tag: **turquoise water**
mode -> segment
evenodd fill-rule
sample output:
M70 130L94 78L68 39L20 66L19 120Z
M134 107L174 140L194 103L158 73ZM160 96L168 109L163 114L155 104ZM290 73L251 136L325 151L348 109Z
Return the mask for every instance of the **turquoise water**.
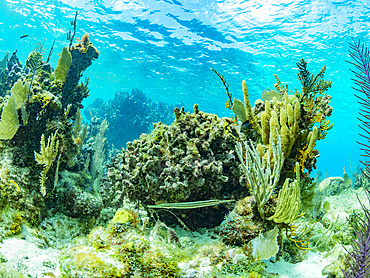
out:
M50 47L56 37L55 51L50 63L55 66L62 46L68 45L66 34L77 10L78 12L77 37L89 32L91 40L100 51L101 55L83 75L90 77L90 97L84 101L85 106L97 97L108 99L113 98L115 92L137 88L141 90L152 100L173 103L183 102L189 109L196 102L201 110L223 116L231 116L231 111L225 108L227 97L221 82L210 68L215 68L225 76L235 97L242 99L241 80L246 79L252 100L259 98L263 89L272 88L275 82L274 73L278 74L282 82L288 84L290 89L301 88L296 76L297 70L296 62L303 58L308 61L310 72L318 72L324 65L328 68L325 77L333 80L333 85L328 94L332 96L333 115L329 119L335 125L326 138L317 145L321 155L317 164L318 170L331 176L342 176L344 165L348 174L360 159L359 145L355 142L360 140L357 116L360 108L355 97L348 63L348 44L353 36L370 46L368 30L370 1L262 1L218 1L178 1L174 0L160 1L106 1L102 0L88 1L67 0L61 1L23 1L9 0L0 2L0 56L17 49L20 60L24 62L29 52L46 36L46 47ZM26 38L18 39L25 34L29 34Z

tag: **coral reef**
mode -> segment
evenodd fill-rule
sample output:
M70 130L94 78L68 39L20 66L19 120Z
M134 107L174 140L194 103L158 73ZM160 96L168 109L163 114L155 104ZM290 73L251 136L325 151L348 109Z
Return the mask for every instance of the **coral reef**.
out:
M144 93L138 89L134 89L131 93L125 92L117 92L112 100L107 102L102 99L96 98L91 104L87 106L84 112L86 119L91 121L95 117L102 119L106 119L109 127L107 133L108 144L113 145L118 149L125 147L127 142L138 138L143 133L149 133L152 128L152 123L157 122L161 122L165 124L169 124L173 122L174 118L173 113L173 108L183 106L183 104L170 105L160 102L154 102L146 97Z
M194 236L184 230L170 228L161 222L157 222L153 228L149 229L139 221L137 212L129 209L119 209L106 228L100 227L94 228L86 238L82 238L71 246L66 249L60 261L60 269L63 277L221 277L263 277L268 274L264 271L263 263L249 261L241 248L230 247L222 243L214 233Z
M21 76L22 74L22 65L16 55L17 51L14 51L11 56L12 57L8 58L9 54L10 53L6 53L3 59L0 63L0 97L4 97L14 84Z
M93 227L88 236L77 239L65 250L59 263L62 277L187 277L199 277L194 274L205 265L208 270L202 270L207 275L226 277L238 275L242 277L259 277L264 273L261 260L284 256L292 261L299 261L306 253L294 254L293 247L306 251L318 223L329 232L327 247L335 241L330 236L337 223L328 212L322 224L316 219L307 220L300 211L312 209L316 186L309 176L320 153L315 149L316 141L324 139L331 126L326 118L331 115L330 98L326 93L332 82L323 80L325 66L317 75L311 75L304 60L298 63L298 77L302 84L302 90L289 93L276 75L275 89L262 92L262 98L251 105L246 82L242 81L243 101L233 99L225 78L215 71L225 86L228 97L227 107L234 112L236 120L202 112L195 103L193 113L161 103L154 103L138 90L127 93L117 93L114 99L107 102L96 100L87 111L90 117L89 127L84 124L80 112L82 100L89 95L88 80L79 83L83 73L100 54L85 33L76 45L71 45L76 32L77 12L72 26L73 34L69 33L70 47L64 47L54 70L44 59L42 53L43 43L30 53L24 67L16 57L16 51L8 60L8 53L0 63L0 161L0 205L1 211L0 239L19 234L25 237L32 233L40 246L66 247L68 236L83 236ZM199 243L188 228L194 231L201 227L213 228L219 225L216 236L210 231L213 241ZM122 147L127 141L126 147L112 158L105 173L104 163L107 157L107 144L113 143L115 147ZM319 206L322 211L330 212L330 203L326 202ZM40 232L32 232L27 223L39 227ZM176 223L188 230L168 226ZM172 108L175 121L170 125ZM95 224L105 224L110 219L109 224L104 228ZM359 217L355 213L352 218L355 222ZM131 209L123 208L129 201ZM342 242L350 240L342 235ZM315 243L321 247L319 238ZM323 192L328 185L323 183ZM364 212L368 221L368 211Z
M227 118L220 119L215 115L201 112L195 104L194 113L186 112L182 109L175 108L176 121L172 124L168 125L156 123L152 132L148 134L144 134L138 139L128 143L127 148L108 164L108 175L103 178L101 192L105 204L112 206L118 206L124 197L128 197L132 201L140 201L144 205L151 205L165 202L169 203L186 202L214 199L239 199L247 194L248 190L239 181L242 174L237 161L235 150L235 143L237 139L237 131L231 119ZM197 228L203 226L211 227L219 224L222 220L223 214L227 212L223 206L219 206L218 210L213 207L189 210L181 210L180 218L191 228Z
M64 257L61 261L61 272L64 277L130 277L134 276L145 277L177 277L180 270L177 265L175 257L157 248L150 241L142 229L138 222L138 216L132 211L119 210L106 229L102 227L98 227L92 230L88 236L89 244L84 246L75 246L66 250Z
M309 176L315 165L319 152L315 149L316 141L324 139L327 133L332 127L327 119L331 115L332 109L328 104L332 98L325 93L331 85L331 81L323 81L325 66L317 75L311 75L307 68L307 64L303 59L297 64L299 69L298 76L302 86L301 92L296 90L288 95L288 88L282 84L276 75L276 91L272 90L262 92L263 100L257 100L253 108L250 102L246 82L242 81L242 87L244 102L234 99L232 107L229 100L227 106L234 112L239 124L240 133L239 140L236 144L236 149L247 184L253 195L254 204L250 202L250 197L239 201L234 209L218 228L218 232L223 236L225 242L237 244L243 244L254 259L266 259L277 253L276 240L281 247L282 241L281 231L285 230L288 239L297 247L305 250L310 236L310 228L298 228L294 221L302 216L301 210L308 211L314 206L313 201L315 194L315 184ZM276 251L260 253L259 248ZM260 217L252 215L257 208ZM275 190L279 192L277 198L272 196ZM248 209L239 209L245 204ZM260 237L262 233L266 235L264 239Z
M59 173L66 171L77 172L85 167L84 161L79 161L76 166L81 150L81 144L76 139L75 125L78 114L78 109L82 107L81 102L89 94L86 84L78 84L83 71L98 57L98 52L88 39L83 46L75 45L71 51L64 47L54 72L51 65L43 60L43 43L37 45L35 50L30 53L24 66L19 62L15 51L9 60L1 62L1 99L0 103L1 121L1 139L0 158L2 162L0 168L1 177L0 184L2 194L0 198L1 207L5 208L10 207L15 210L21 210L23 219L27 222L33 224L39 223L48 214L46 209L54 206L58 199L64 196L57 194ZM92 213L96 216L96 210ZM40 183L34 182L40 180Z

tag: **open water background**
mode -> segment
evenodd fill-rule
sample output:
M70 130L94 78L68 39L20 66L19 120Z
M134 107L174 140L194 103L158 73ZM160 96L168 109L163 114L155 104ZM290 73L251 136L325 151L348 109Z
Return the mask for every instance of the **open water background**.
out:
M223 85L210 68L215 68L225 76L235 97L242 100L241 83L244 78L247 82L252 101L258 98L264 89L272 88L275 82L274 73L291 89L300 88L296 63L302 58L306 58L311 72L318 72L324 65L328 68L324 78L333 80L333 86L327 93L332 96L333 115L328 119L335 125L325 139L316 144L321 154L317 164L318 170L331 176L342 176L344 166L349 174L359 162L361 151L356 141L360 140L357 116L360 108L355 97L348 62L348 44L352 38L359 39L370 47L369 30L370 1L303 1L285 0L247 1L229 0L223 1L197 0L145 0L135 1L91 0L34 1L0 0L0 56L17 49L20 60L24 63L29 52L45 37L47 50L56 37L55 51L50 62L55 66L62 47L68 45L66 34L76 11L78 11L77 38L88 32L91 40L102 54L84 74L90 77L90 96L83 104L87 104L97 97L108 99L113 98L115 92L138 88L154 101L172 103L183 102L190 110L196 101L202 111L214 113L221 117L233 115L225 106L227 98ZM23 34L29 34L27 38L19 39Z

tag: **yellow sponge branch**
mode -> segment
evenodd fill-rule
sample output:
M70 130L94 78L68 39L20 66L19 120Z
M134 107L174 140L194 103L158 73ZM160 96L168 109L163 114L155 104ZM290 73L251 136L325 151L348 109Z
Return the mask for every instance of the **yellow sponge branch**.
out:
M59 146L59 140L56 140L57 136L57 130L53 135L48 137L47 145L46 143L45 145L45 138L44 134L42 134L40 143L41 145L40 153L38 153L34 152L35 156L35 161L39 164L45 165L41 173L40 181L41 191L42 195L45 196L46 194L46 190L45 183L47 179L46 175L50 168L57 155Z

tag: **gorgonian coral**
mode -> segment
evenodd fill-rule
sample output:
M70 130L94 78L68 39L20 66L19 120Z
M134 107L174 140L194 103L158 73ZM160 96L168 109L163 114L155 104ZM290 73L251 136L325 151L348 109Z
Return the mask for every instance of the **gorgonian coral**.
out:
M370 178L368 174L370 169L370 161L367 160L370 155L370 125L368 121L370 118L370 53L368 49L364 45L360 43L360 39L357 43L354 39L352 44L351 42L349 46L350 47L349 54L353 61L346 61L355 67L354 69L349 69L355 74L355 78L351 79L355 82L356 86L352 88L364 95L356 95L359 99L359 103L362 107L359 114L360 114L359 120L361 121L360 127L366 134L359 134L368 141L366 143L358 143L364 148L360 149L366 153L362 155L366 159L361 161L366 168L366 172L363 173L369 178Z
M361 217L358 213L354 213L354 219L353 223L355 232L355 237L352 241L351 245L352 249L348 252L347 256L347 260L346 269L342 269L343 274L345 278L364 278L370 276L370 211L364 204L359 201L361 205L364 216L365 217ZM370 191L366 189L366 195L369 202L370 202Z

